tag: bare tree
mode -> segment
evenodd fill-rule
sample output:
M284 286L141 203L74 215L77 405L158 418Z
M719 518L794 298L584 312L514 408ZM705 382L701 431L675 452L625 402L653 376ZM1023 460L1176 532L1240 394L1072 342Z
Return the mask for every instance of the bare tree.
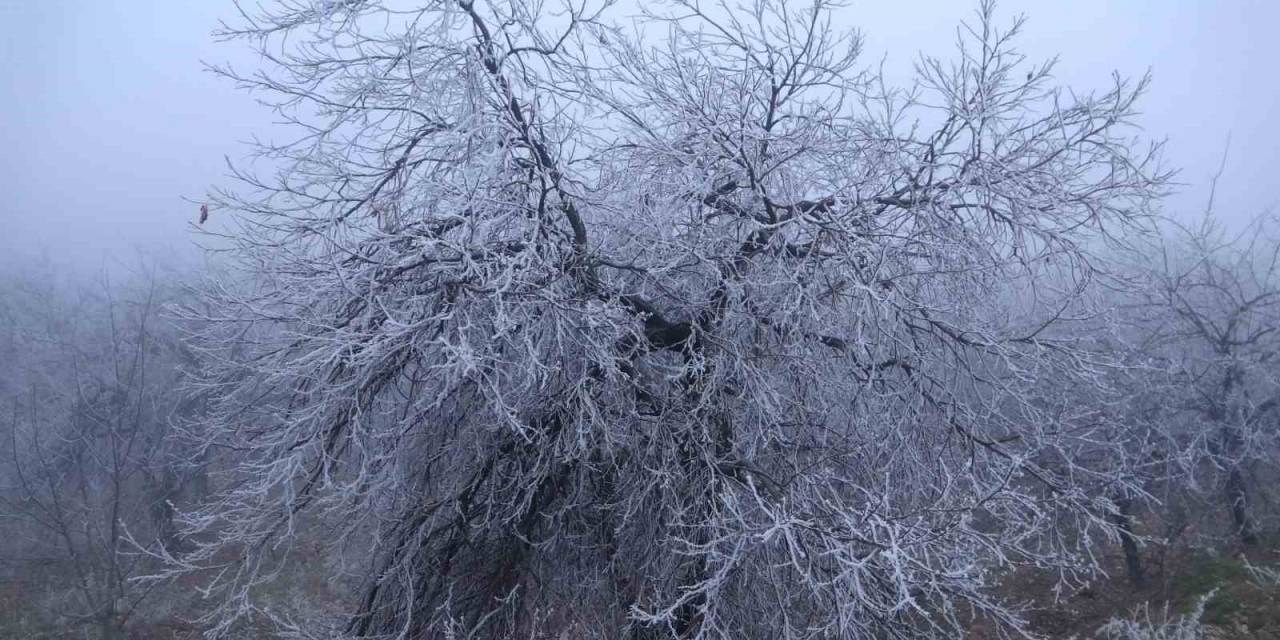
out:
M1171 225L1151 254L1156 256L1145 291L1147 314L1146 340L1152 353L1167 367L1173 378L1168 388L1177 396L1167 405L1174 410L1169 425L1183 446L1211 464L1216 473L1235 534L1246 546L1257 543L1257 528L1252 511L1247 469L1256 462L1272 458L1276 449L1275 409L1280 402L1280 381L1276 374L1275 359L1280 350L1280 241L1274 217L1256 217L1237 232L1229 230L1209 214L1196 226Z
M256 91L296 126L297 140L257 150L281 170L268 177L242 172L242 190L214 194L244 277L210 282L208 303L186 313L205 327L194 346L208 359L199 388L213 408L194 428L207 452L235 464L215 502L184 517L196 551L169 557L173 573L218 567L209 589L225 602L209 619L215 636L247 617L271 617L289 633L367 637L929 637L953 635L976 615L1016 629L1018 613L985 589L1000 567L1036 564L1068 576L1092 568L1091 536L1116 532L1097 490L1126 480L1077 454L1098 449L1096 412L1075 403L1075 389L1099 389L1105 359L1082 328L1098 323L1095 248L1142 219L1164 183L1155 148L1136 144L1127 128L1146 82L1117 79L1108 91L1082 96L1052 86L1052 63L1029 65L1011 45L1021 20L1002 30L988 1L958 33L954 60L921 59L915 85L899 89L859 67L860 36L831 28L832 2L664 3L625 29L608 3L472 2L275 2L222 33L257 45L268 68L258 75L223 72ZM337 567L364 580L339 628L325 629L263 610L254 594L289 561L298 529L319 520L332 535Z
M26 573L50 573L53 594L29 594L33 608L47 608L67 632L85 626L102 639L125 638L132 619L154 586L136 586L130 579L153 570L147 556L131 552L125 540L128 532L145 539L172 534L172 501L178 499L176 459L164 443L169 421L178 403L173 335L158 318L160 300L165 294L154 272L147 272L137 287L113 285L105 276L98 290L78 290L48 276L8 282L2 292L10 349L2 400L5 413L5 457L1 468L0 505L6 513L6 556ZM46 607L39 606L39 596L47 596Z

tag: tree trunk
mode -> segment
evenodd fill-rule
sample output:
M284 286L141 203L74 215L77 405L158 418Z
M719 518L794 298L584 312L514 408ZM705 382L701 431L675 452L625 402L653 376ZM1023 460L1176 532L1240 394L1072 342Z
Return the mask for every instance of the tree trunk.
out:
M1143 589L1148 585L1136 537L1133 532L1133 523L1132 500L1127 497L1116 500L1118 510L1112 516L1113 522L1119 530L1121 543L1128 575L1131 583L1135 589Z
M1257 544L1257 537L1254 525L1248 509L1248 496L1247 485L1238 463L1233 465L1228 475L1226 486L1226 493L1229 501L1235 532L1239 537L1241 543L1247 546L1253 546Z
M1229 470L1224 489L1230 510L1236 534L1243 545L1254 546L1258 540L1249 510L1248 489L1241 467L1242 462L1243 436L1239 427L1224 426L1222 433L1222 453Z
M127 637L122 617L118 615L114 608L109 608L103 615L100 628L102 640L125 640Z

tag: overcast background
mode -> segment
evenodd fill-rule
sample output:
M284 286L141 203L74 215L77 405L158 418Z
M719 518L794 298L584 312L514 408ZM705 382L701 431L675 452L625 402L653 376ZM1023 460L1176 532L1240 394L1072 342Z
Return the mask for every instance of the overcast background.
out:
M202 69L201 61L253 64L239 45L214 43L209 34L219 18L235 16L231 0L0 0L0 218L0 264L44 255L57 264L91 268L103 263L104 254L124 255L136 248L182 254L190 251L190 225L198 212L183 197L198 199L209 184L225 182L224 156L243 157L245 140L256 133L270 138L271 116L244 93ZM1217 201L1223 217L1239 219L1277 203L1275 171L1280 165L1280 98L1274 66L1280 59L1280 1L1261 0L1007 0L1000 5L1003 16L1026 13L1030 19L1020 46L1033 60L1061 54L1058 76L1063 84L1084 89L1102 87L1112 70L1134 77L1152 68L1156 83L1142 105L1147 136L1169 139L1167 161L1182 171L1183 193L1169 201L1169 208L1184 211L1200 209L1230 133L1230 156ZM954 39L955 24L971 15L974 3L963 0L852 1L841 15L865 32L868 64L887 54L890 72L901 78L920 52L945 55Z

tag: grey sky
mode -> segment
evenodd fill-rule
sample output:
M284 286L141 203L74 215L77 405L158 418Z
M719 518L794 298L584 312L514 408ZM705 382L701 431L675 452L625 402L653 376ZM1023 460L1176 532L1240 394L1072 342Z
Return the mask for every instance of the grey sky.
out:
M188 228L197 211L181 197L199 197L207 185L224 180L223 155L242 156L241 140L269 130L270 116L245 94L201 69L200 60L252 63L236 45L218 45L208 36L218 18L234 15L230 0L0 0L0 139L5 143L0 168L0 253L10 257L48 252L57 262L94 264L105 250L119 252L133 246L183 248L190 240ZM1239 217L1277 203L1274 172L1280 167L1280 127L1272 119L1280 110L1280 76L1273 67L1280 59L1280 3L1268 0L1004 0L1002 14L1026 13L1030 18L1021 47L1034 60L1061 53L1060 81L1079 88L1098 87L1113 69L1132 76L1153 68L1156 83L1143 105L1148 136L1169 138L1168 161L1190 185L1170 205L1183 210L1202 206L1208 177L1216 168L1229 132L1232 136L1228 168L1218 192L1222 215ZM946 55L958 20L970 16L975 3L964 0L853 1L842 15L865 31L869 63L885 53L895 75L907 69L919 51Z

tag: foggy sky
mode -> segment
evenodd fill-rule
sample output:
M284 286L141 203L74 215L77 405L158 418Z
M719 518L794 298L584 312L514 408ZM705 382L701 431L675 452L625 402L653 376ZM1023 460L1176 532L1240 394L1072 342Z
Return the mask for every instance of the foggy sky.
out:
M201 60L244 67L254 62L237 44L215 44L209 34L220 17L231 19L235 11L230 0L0 0L0 141L4 142L0 171L0 263L47 252L53 262L93 267L107 251L118 255L136 247L182 252L189 248L196 207L182 198L199 199L210 184L226 184L224 156L243 157L247 149L240 143L255 134L270 138L272 115L231 84L202 69ZM1202 209L1208 178L1217 167L1230 133L1230 154L1217 199L1221 216L1238 219L1280 202L1273 189L1280 164L1280 127L1272 118L1280 112L1280 74L1273 69L1280 56L1280 1L1256 0L1004 0L1001 15L1026 13L1030 20L1019 46L1034 61L1060 53L1059 82L1082 89L1103 87L1112 70L1134 77L1152 68L1156 83L1142 104L1147 137L1169 139L1166 158L1187 185L1168 205L1182 211ZM887 54L890 73L901 78L920 52L946 56L958 21L971 16L974 3L963 0L859 0L841 12L841 19L864 30L869 65Z

